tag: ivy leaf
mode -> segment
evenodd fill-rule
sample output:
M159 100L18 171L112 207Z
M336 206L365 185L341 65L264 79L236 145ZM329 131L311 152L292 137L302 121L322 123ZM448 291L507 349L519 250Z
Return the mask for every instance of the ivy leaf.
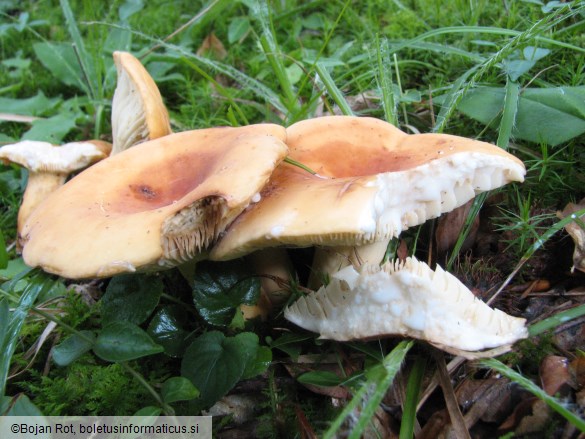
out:
M260 279L250 275L240 260L219 263L207 261L198 263L193 283L193 296L194 302L200 314L206 322L218 326L226 326L230 324L240 304L252 305L257 302L260 292Z
M181 375L189 379L200 392L200 403L205 407L209 407L227 393L242 377L252 358L256 358L258 347L258 337L252 333L241 333L234 337L227 337L219 331L210 331L197 338L187 349L181 365Z
M242 379L248 379L254 377L263 373L267 370L271 363L272 359L272 353L271 349L266 346L258 346L256 354L254 357L251 357L242 376Z
M163 291L163 285L162 281L159 277L151 275L131 274L126 274L115 276L110 282L102 299L102 323L105 325L112 322L121 321L129 322L138 325L144 322L151 314L158 304L161 295Z
M165 353L172 357L181 357L189 343L188 337L189 333L185 328L188 322L188 314L180 305L170 305L162 308L154 315L148 327L147 332L155 342L163 346Z
M199 397L199 390L192 384L190 380L184 377L172 377L163 383L161 390L161 394L164 402L169 404L178 401L187 401Z
M98 336L95 344L93 350L97 356L107 361L116 362L127 361L142 357L159 353L163 351L163 347L157 344L139 327L129 322L114 322L104 327Z
M90 341L78 334L74 334L68 337L58 345L54 347L52 352L55 363L60 366L66 366L74 361L92 348L95 342L95 334L91 331L79 331L86 337L91 339L93 341Z

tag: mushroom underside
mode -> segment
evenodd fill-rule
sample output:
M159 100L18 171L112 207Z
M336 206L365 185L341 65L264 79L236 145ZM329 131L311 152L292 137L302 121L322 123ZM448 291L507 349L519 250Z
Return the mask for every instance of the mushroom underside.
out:
M254 205L237 218L211 252L211 258L217 260L234 259L257 249L283 245L305 247L316 245L335 246L350 246L366 244L398 236L403 230L440 215L464 204L479 193L499 187L512 181L523 181L524 169L522 165L505 157L473 152L463 152L432 161L412 169L364 177L325 179L310 175L287 164L281 165L274 173L270 183L262 192L262 201Z
M408 336L453 350L472 352L486 349L506 347L528 335L524 319L511 316L499 310L490 308L486 303L480 300L454 276L438 267L434 271L427 265L413 258L407 258L405 262L388 263L381 267L374 265L361 266L358 270L350 266L343 269L333 275L330 284L300 299L285 310L285 317L290 321L304 328L320 334L321 338L342 341L373 338L391 335Z

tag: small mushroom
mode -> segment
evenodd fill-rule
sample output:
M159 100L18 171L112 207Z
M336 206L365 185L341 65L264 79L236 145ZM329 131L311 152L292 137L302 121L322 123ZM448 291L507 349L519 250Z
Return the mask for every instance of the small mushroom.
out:
M28 180L19 211L17 220L18 242L20 248L20 238L25 221L41 202L62 185L70 174L80 170L108 156L112 146L105 142L93 140L82 142L71 142L58 147L47 142L35 141L24 141L14 144L6 145L0 148L0 159L5 163L15 163L28 169Z
M286 309L284 314L287 319L301 327L320 334L320 338L342 341L373 338L391 335L406 336L424 340L447 351L471 358L479 357L483 349L498 348L497 353L502 353L518 340L528 336L524 319L511 316L499 310L490 308L486 303L480 300L454 276L438 267L434 271L427 265L413 258L407 258L405 262L386 263L381 267L377 265L364 265L357 269L349 265L333 275L328 286L322 287L315 293L304 296Z
M320 254L325 272L334 273L357 251L360 255L354 258L362 263L379 263L383 257L388 240L399 235L401 231L460 206L479 193L499 187L512 181L522 181L526 170L521 161L494 145L451 135L437 134L408 135L388 123L376 119L341 116L330 116L299 122L286 129L290 157L312 169L316 175L284 162L279 166L261 193L261 199L237 218L211 252L211 258L218 260L232 259L262 248L284 245L304 247L315 245L332 248L333 257Z
M108 158L79 174L47 198L39 209L32 214L23 227L23 256L26 263L67 278L84 278L105 277L120 273L169 267L191 260L204 258L208 249L234 218L254 200L274 169L286 155L285 129L277 125L264 124L237 128L213 128L173 134L140 144Z
M112 103L112 125L113 143L112 156L134 145L144 141L151 140L171 134L171 130L168 112L164 104L158 88L148 72L138 59L129 53L117 51L113 54L118 76L117 84Z

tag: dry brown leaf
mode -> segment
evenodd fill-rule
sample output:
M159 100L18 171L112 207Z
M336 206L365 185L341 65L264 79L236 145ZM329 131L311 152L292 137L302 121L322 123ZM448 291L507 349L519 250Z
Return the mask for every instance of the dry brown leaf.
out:
M206 413L211 416L218 417L227 416L231 416L233 421L236 425L240 425L256 418L255 413L260 403L259 396L238 394L238 395L233 394L231 395L226 395L214 404Z
M300 437L303 439L317 439L317 435L313 429L300 406L296 405L295 408L295 412L298 428L299 426Z
M552 397L558 393L565 396L570 390L570 376L567 358L553 355L549 355L544 358L541 364L539 373L543 390Z
M569 364L568 371L571 378L571 382L575 388L579 391L583 390L585 387L585 357L580 356L575 359Z
M537 433L541 433L550 425L551 410L543 400L536 398L532 401L531 414L522 418L519 424L515 430L516 435L519 436Z
M435 439L440 437L446 426L449 422L449 416L447 410L443 408L443 410L435 412L430 418L421 430L419 434L416 435L416 439Z
M453 248L463 228L466 219L472 206L473 200L439 217L435 233L435 237L437 248L437 252L439 256L443 255L448 251ZM465 240L461 250L464 251L472 246L475 240L479 226L479 216L476 216L469 233Z
M224 59L227 55L227 52L222 42L217 38L213 32L212 32L203 40L201 44L196 53L197 55L201 56L210 53L217 59L220 60Z
M564 227L567 232L572 238L575 244L575 248L573 256L573 270L577 269L585 273L585 229L580 226L577 222L571 222ZM569 203L562 212L557 212L557 216L560 218L566 218L573 215L580 210L585 209L585 197L577 204ZM585 214L580 217L581 221L585 222Z

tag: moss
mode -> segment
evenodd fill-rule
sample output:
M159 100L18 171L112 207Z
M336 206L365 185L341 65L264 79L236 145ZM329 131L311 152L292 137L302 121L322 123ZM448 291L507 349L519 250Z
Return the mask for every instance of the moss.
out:
M39 372L31 369L31 376L28 381L17 384L30 395L33 402L45 415L57 416L64 415L70 416L81 415L131 415L141 408L155 403L147 392L127 371L117 364L104 365L98 364L92 359L87 356L67 367L54 369L50 376L41 376Z

